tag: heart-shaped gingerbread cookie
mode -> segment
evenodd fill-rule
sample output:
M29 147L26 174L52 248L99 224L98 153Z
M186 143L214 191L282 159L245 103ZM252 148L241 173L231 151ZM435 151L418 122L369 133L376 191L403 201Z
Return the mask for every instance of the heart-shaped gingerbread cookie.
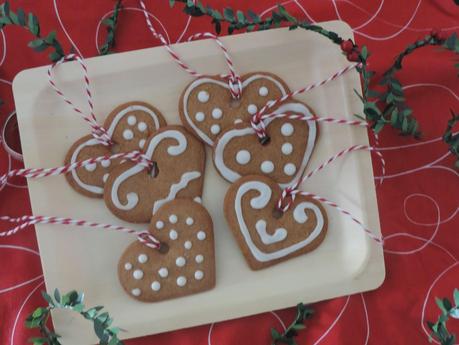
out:
M205 152L204 145L195 137L181 126L167 126L162 128L150 137L146 142L144 152L147 157L156 163L157 168L153 171L132 162L125 162L117 166L111 171L105 184L104 199L107 206L112 213L123 220L136 223L148 223L153 215L164 204L176 198L200 198L202 193L205 158Z
M107 147L101 144L91 135L84 136L74 143L68 152L65 160L65 164L69 164L88 159L120 152L129 152L135 150L142 150L148 137L155 132L166 123L162 115L157 109L146 103L142 102L130 102L121 105L114 109L106 119L104 126L115 144L112 148ZM107 160L97 164L95 163L72 171L66 175L67 180L72 187L78 192L87 196L101 198L103 195L103 187L110 171L119 164L119 160Z
M276 212L276 206L281 194L281 188L270 178L258 175L244 176L230 187L225 197L224 205L225 217L250 267L255 270L264 268L313 250L322 243L326 235L328 223L326 213L321 204L309 197L297 195L293 205L284 213Z
M183 199L177 199L162 206L151 220L149 232L159 240L168 245L168 252L164 253L150 248L139 242L132 243L121 256L118 266L118 274L121 284L127 293L138 300L146 302L154 302L196 293L211 289L215 286L215 261L213 227L212 219L206 209L200 204L191 200Z
M290 92L286 84L278 77L270 73L260 72L247 74L241 77L243 90L241 99L237 101L233 101L227 81L219 77L206 77L198 78L188 85L182 94L179 105L180 115L183 123L191 132L196 134L201 140L207 144L212 146L217 136L226 129L231 128L236 124L249 121L251 116L253 115L270 100L274 100L281 97Z
M314 148L318 135L318 128L315 121L293 120L282 119L266 120L266 130L270 140L266 145L262 145L250 124L241 124L221 134L216 140L213 158L216 169L228 182L235 182L242 176L254 174L262 174L268 176L279 183L281 187L285 187L300 176L306 167ZM272 113L279 114L291 113L309 116L312 115L307 106L300 102L284 103Z

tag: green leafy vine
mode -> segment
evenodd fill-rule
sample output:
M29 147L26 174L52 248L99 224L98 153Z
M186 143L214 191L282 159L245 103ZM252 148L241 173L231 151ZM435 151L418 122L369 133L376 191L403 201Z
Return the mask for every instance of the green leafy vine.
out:
M451 112L452 116L452 119L448 121L448 123L445 131L443 136L443 140L449 147L451 153L456 157L456 161L455 164L456 168L459 169L459 132L455 134L453 133L453 129L456 124L459 123L459 114L455 114L452 110Z
M106 55L112 53L111 51L115 44L115 36L118 22L119 14L122 8L122 0L117 0L115 4L114 9L112 15L106 18L101 23L106 26L107 34L104 42L99 48L100 55Z
M436 303L442 312L435 323L427 322L428 326L431 331L429 338L430 343L434 339L440 342L441 345L454 345L456 342L456 335L449 332L447 328L447 322L451 316L452 317L458 320L459 316L459 290L455 289L453 293L454 304L447 298L436 298Z
M291 324L287 328L283 333L281 333L275 329L271 328L272 345L278 345L282 344L291 345L297 345L295 338L298 334L298 330L299 331L305 328L304 322L312 317L315 311L310 307L301 303L296 306L296 314L295 318Z

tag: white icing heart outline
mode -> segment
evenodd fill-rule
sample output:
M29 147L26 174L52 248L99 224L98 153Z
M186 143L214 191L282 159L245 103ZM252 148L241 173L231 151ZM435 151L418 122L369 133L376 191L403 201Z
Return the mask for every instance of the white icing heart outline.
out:
M324 226L324 217L318 206L308 201L304 201L295 206L295 210L293 211L294 219L300 224L304 223L304 217L298 217L298 215L308 209L313 211L317 219L317 223L314 229L307 238L290 246L271 253L266 253L259 249L253 241L250 233L244 220L242 209L242 199L244 195L253 190L257 191L259 195L250 200L251 207L258 209L264 208L270 201L272 193L270 186L265 183L260 181L253 180L243 183L238 189L235 198L235 211L240 230L250 251L255 259L261 262L266 262L284 257L306 246L314 241L321 233ZM302 211L297 211L299 209Z
M249 135L256 135L254 129L250 126L243 128L237 128L229 130L222 134L218 140L214 150L215 150L214 159L215 166L222 176L227 180L231 182L236 182L241 176L240 174L226 166L223 156L226 145L235 137L239 137ZM284 183L278 183L283 188L287 187L291 182L299 178L302 174L308 163L313 151L317 134L317 126L315 121L309 120L307 122L309 129L309 134L307 140L305 152L300 167L290 180ZM281 106L272 113L276 114L280 114L288 112L292 112L298 114L302 114L306 116L310 116L312 115L309 109L302 103L286 103ZM265 125L268 126L273 120L272 118L267 120ZM303 120L294 120L298 122Z
M222 81L204 77L197 79L190 84L187 88L184 93L183 100L183 112L187 122L193 129L200 139L204 141L207 145L213 146L214 141L210 138L202 131L195 124L191 117L189 116L187 107L190 94L195 88L202 84L207 83L216 84L229 90L230 90L228 83ZM274 83L278 87L281 92L283 96L287 93L283 85L277 80L271 76L262 74L254 74L242 81L242 90L246 87L251 83L256 80L263 79L267 79Z
M143 105L133 104L125 108L118 112L111 122L107 132L110 137L112 136L115 129L124 116L129 113L135 111L142 111L150 115L153 120L156 131L160 128L159 120L157 114L151 109ZM74 180L81 188L95 194L103 195L104 190L100 187L92 185L89 185L81 181L78 176L76 170L72 170L71 173ZM74 151L72 155L70 160L70 164L75 163L79 154L84 147L95 146L100 144L96 139L92 138L80 144Z

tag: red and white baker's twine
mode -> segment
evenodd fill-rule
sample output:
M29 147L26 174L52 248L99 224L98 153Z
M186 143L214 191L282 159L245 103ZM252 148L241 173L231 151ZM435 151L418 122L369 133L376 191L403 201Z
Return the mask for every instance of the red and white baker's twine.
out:
M113 225L69 218L58 217L38 216L29 216L27 215L15 218L8 216L0 216L0 221L5 221L18 224L20 224L15 227L6 231L0 232L0 237L7 237L15 234L31 225L38 224L49 224L70 225L98 229L111 230L136 235L138 241L153 249L159 249L162 243L158 240L147 231L137 231L133 229L121 226Z
M87 67L83 59L79 56L75 54L69 54L51 65L48 70L48 76L49 82L52 87L59 96L77 113L86 121L89 123L92 129L92 135L102 144L106 146L111 146L113 143L111 138L106 129L98 124L94 112L94 105L92 99L92 94L90 90L90 80L88 74ZM83 72L86 96L89 107L89 114L85 114L82 110L75 106L64 94L57 86L53 78L53 70L62 63L76 60L82 68Z
M242 85L240 77L236 72L232 59L227 49L217 36L208 32L195 34L188 38L189 41L196 39L209 38L214 40L223 52L225 59L230 71L230 74L221 74L220 78L227 79L232 97L236 99L240 98L242 94ZM158 39L178 65L189 74L197 78L205 76L205 74L200 74L183 61L180 57L172 48L163 35L156 31L149 17L145 4L143 0L139 0L140 5L145 17L146 22L149 29L155 38Z

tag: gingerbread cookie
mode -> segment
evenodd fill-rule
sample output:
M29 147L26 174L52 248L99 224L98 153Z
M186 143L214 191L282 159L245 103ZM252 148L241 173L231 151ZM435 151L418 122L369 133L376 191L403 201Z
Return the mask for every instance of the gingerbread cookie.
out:
M280 78L270 73L260 72L242 75L242 99L233 101L227 81L219 77L206 77L198 78L188 85L182 94L179 105L180 115L183 123L190 131L194 133L204 142L209 145L213 145L214 141L219 134L239 123L250 121L250 117L254 114L269 101L279 98L290 92L286 84Z
M162 128L149 138L146 143L144 154L155 163L157 168L153 171L132 162L125 162L114 168L109 175L105 185L104 198L106 204L113 214L126 221L138 223L147 223L160 207L166 203L177 198L192 198L201 197L205 164L205 150L203 144L182 126L167 126Z
M146 246L139 242L132 243L125 251L121 257L118 266L118 275L122 286L128 294L138 300L146 302L153 302L187 295L209 290L215 286L215 262L213 228L212 220L206 209L198 203L191 200L177 199L162 206L151 220L149 232L163 243L167 243L168 251L164 253Z
M271 266L280 262L313 250L321 244L325 237L328 224L326 212L320 203L309 197L297 195L293 205L284 213L280 213L275 209L281 193L281 189L278 184L268 177L257 175L243 177L231 185L225 197L224 206L225 217L251 269L257 270Z
M135 150L141 150L145 147L146 139L166 123L162 115L157 109L146 103L142 102L130 102L121 105L116 108L110 113L105 122L104 126L115 144L114 146L110 148L101 144L91 135L84 136L74 143L68 152L65 161L65 165L95 157L121 152L129 152ZM66 175L67 180L72 187L78 192L90 197L102 197L104 185L109 173L115 166L119 164L119 160L107 160L97 164L88 165L72 171Z
M213 158L215 167L222 177L231 182L237 181L240 177L255 174L262 174L268 176L279 183L281 187L285 187L301 176L312 154L318 134L318 129L315 121L293 120L280 119L266 120L266 131L271 140L267 144L262 145L250 124L241 124L222 133L216 140ZM312 115L307 106L299 102L283 104L272 113L279 114L301 114L307 116Z

